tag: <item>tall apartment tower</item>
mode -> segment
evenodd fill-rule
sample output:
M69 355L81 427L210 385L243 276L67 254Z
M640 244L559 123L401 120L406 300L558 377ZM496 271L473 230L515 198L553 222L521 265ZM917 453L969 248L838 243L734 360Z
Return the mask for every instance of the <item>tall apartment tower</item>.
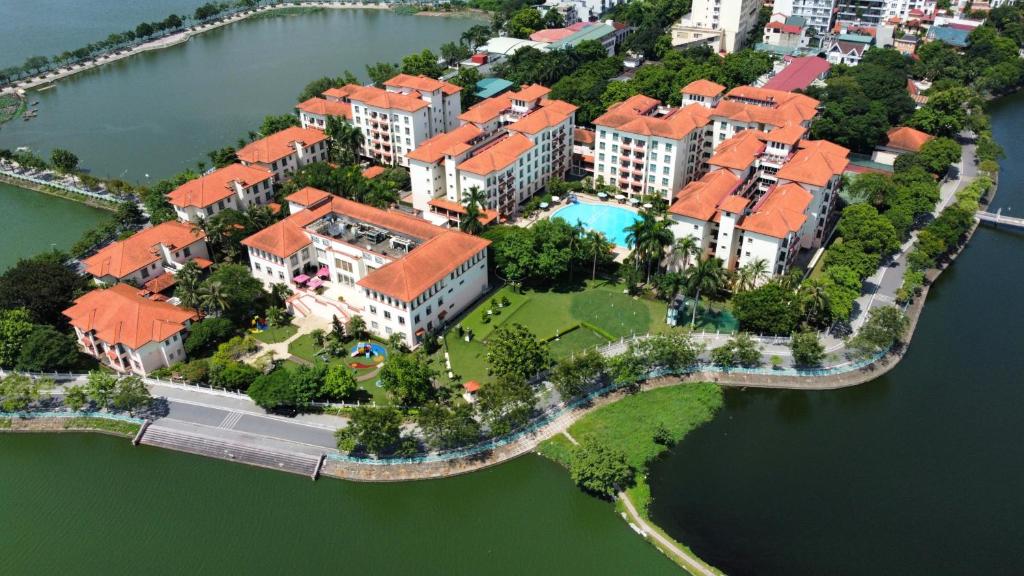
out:
M813 29L817 36L821 37L830 31L833 21L837 0L775 0L773 12L790 16L799 16L805 18L809 29Z
M678 47L700 44L706 44L715 49L730 53L743 49L750 31L757 25L760 7L764 4L764 0L694 0L689 14L673 27L673 44Z

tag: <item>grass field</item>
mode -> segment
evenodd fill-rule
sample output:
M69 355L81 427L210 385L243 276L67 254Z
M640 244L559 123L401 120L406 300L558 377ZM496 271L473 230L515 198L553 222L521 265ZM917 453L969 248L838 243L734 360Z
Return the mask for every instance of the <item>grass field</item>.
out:
M263 331L252 333L253 337L264 343L271 344L285 341L297 332L298 327L292 324L287 325L271 327Z
M94 417L76 417L74 418L68 418L63 421L63 427L66 429L87 429L107 431L131 437L137 433L141 424L120 420L116 420Z

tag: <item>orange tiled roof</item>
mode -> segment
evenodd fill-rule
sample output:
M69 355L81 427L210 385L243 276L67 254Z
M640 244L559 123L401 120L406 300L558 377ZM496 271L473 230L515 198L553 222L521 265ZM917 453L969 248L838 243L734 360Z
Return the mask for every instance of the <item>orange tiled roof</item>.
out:
M718 96L725 90L725 86L719 84L705 79L699 79L690 83L681 89L681 93L686 94L692 94L712 98Z
M296 216L307 214L308 209L275 223L244 239L241 244L284 258L289 257L311 243L310 238L298 223Z
M193 206L200 208L205 208L236 194L231 182L238 182L243 188L247 188L272 178L271 173L258 168L235 163L215 171L209 174L187 182L168 194L168 200L173 205L181 207Z
M738 214L743 212L743 211L750 202L748 198L734 194L728 196L718 203L717 207L719 210Z
M160 342L184 330L186 321L199 319L196 311L180 308L166 303L146 299L137 294L137 289L126 284L118 284L108 289L94 290L77 299L74 305L62 312L74 327L86 332L94 330L97 338L109 344L121 344L133 350L151 342Z
M354 102L358 101L366 105L389 110L393 109L409 112L414 112L429 106L427 102L415 96L393 92L371 86L369 87L362 87L350 94L349 98Z
M574 128L574 142L584 145L593 145L596 139L596 135L595 131L582 128Z
M605 114L593 121L595 125L611 127L619 131L648 136L656 136L675 139L681 139L697 128L706 124L708 118L707 109L697 103L674 110L666 116L649 116L648 114L659 106L660 101L643 95L636 95L611 107Z
M569 103L558 100L544 100L541 105L519 120L508 126L508 130L529 134L535 134L544 129L556 126L570 118L578 107Z
M385 168L381 166L371 166L361 171L362 176L367 179L372 179L384 173L385 172Z
M414 150L406 154L409 159L432 164L439 162L447 155L455 156L463 153L471 148L469 142L483 134L482 130L471 124L465 124L455 129L450 132L439 134L423 142Z
M448 95L459 92L462 88L456 85L441 81L422 75L414 76L406 74L399 74L385 82L385 87L399 87L428 92L433 92L439 90Z
M483 150L471 158L464 161L458 165L459 170L479 175L486 175L506 168L513 163L523 154L532 148L533 144L527 137L517 133L512 133L506 138Z
M714 109L714 115L727 117L741 121L751 121L779 126L789 123L799 123L813 119L816 114L819 101L805 95L779 90L746 86L739 86L729 91L722 102ZM746 101L753 101L758 103L751 103Z
M523 85L519 91L508 93L509 97L516 100L520 100L528 102L536 100L546 96L552 91L548 88L538 84L532 84L530 85Z
M94 277L112 276L119 279L160 260L158 245L163 244L173 251L205 238L205 233L194 229L191 225L175 221L168 221L141 231L124 240L113 242L83 261L86 271Z
M791 146L797 143L803 136L806 132L806 128L796 124L789 125L773 129L766 134L765 140L771 142L777 142Z
M354 92L362 88L363 87L353 84L348 84L343 86L331 88L323 92L322 95L328 98L335 98L339 100L343 100L349 97Z
M285 198L286 201L308 207L309 206L317 203L326 198L330 198L332 194L322 190L307 186L293 193Z
M293 143L298 142L305 148L323 141L328 138L322 131L311 128L304 128L293 126L253 142L238 151L237 155L240 160L251 163L271 163L295 153Z
M710 220L717 212L719 203L737 189L741 183L740 179L727 170L717 170L707 174L699 180L691 182L684 187L677 195L677 199L669 208L670 213L705 221Z
M436 198L428 201L428 204L448 211L464 215L467 213L466 207L457 202L451 201L445 198ZM498 219L498 212L491 210L481 209L481 214L478 219L484 224L490 224Z
M790 233L794 233L800 230L806 219L805 211L813 198L812 194L797 184L789 183L773 188L753 207L753 213L743 219L737 226L744 230L762 234L776 238L784 238Z
M351 105L349 103L332 101L321 98L313 97L297 105L296 108L301 111L320 116L336 116L351 119L352 117Z
M447 230L441 229L441 233L414 249L402 258L391 262L372 272L356 283L361 286L390 296L405 302L411 301L441 280L467 260L487 247L491 241L476 236L472 236L452 229Z
M723 142L716 148L714 154L708 159L708 164L732 169L747 170L766 148L763 140L766 134L757 130L744 130Z
M777 178L824 187L833 176L842 174L849 162L847 158L849 150L827 141L821 140L816 141L804 140L800 142L800 149L793 156L777 173Z
M176 277L172 274L166 272L149 281L143 285L144 289L152 293L158 293L168 289L176 284Z
M933 139L933 136L921 131L905 126L890 129L887 133L888 138L887 147L915 152L919 152L924 144Z
M461 121L475 123L479 124L486 123L495 119L511 107L511 99L509 93L505 93L494 97L486 99L472 106L458 117Z

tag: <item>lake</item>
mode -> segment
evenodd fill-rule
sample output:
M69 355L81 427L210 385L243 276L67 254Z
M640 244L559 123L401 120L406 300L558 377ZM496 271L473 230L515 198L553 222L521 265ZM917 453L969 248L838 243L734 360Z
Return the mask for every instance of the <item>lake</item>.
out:
M463 31L483 20L467 17L429 17L397 14L389 11L325 9L319 13L266 18L240 22L198 36L179 46L134 56L69 78L44 91L32 93L29 99L41 101L36 120L8 122L0 130L0 148L28 147L46 157L54 146L71 150L81 158L81 166L98 175L120 177L135 183L151 183L206 160L207 151L233 144L258 126L266 115L294 112L298 94L309 81L327 75L336 76L348 69L366 81L365 65L381 61L399 62L403 56L429 48L437 54L440 44L457 40Z
M308 478L144 446L132 447L129 440L98 435L70 434L62 435L1 435L0 515L9 527L0 538L5 574L301 574L305 573L458 575L462 574L677 575L680 569L637 535L615 514L612 505L582 494L558 465L532 455L472 475L443 480L393 484L360 484L324 478L313 484Z
M706 560L731 575L864 574L938 575L969 574L1019 574L1024 560L1024 493L1024 445L1018 440L1024 420L1024 357L1019 322L1024 316L1020 287L1024 277L1024 234L980 228L960 258L932 288L907 356L891 373L857 388L830 392L728 391L725 407L713 422L692 434L651 470L654 521ZM1013 214L1024 208L1024 145L1018 136L1024 128L1024 94L995 103L992 110L993 131L1007 153L993 210L1001 207Z
M0 272L14 264L19 258L26 257L54 248L67 250L88 230L111 218L113 213L61 198L13 186L0 182L0 209L3 215L3 224L0 228L0 245L5 246L0 253Z

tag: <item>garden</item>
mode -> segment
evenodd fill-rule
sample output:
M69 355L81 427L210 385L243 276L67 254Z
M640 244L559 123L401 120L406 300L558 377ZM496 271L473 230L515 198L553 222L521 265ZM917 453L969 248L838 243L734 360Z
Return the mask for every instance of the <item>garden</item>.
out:
M288 349L289 354L310 364L318 362L326 363L328 367L343 366L349 369L356 379L358 389L351 399L347 397L346 401L364 403L370 401L382 403L387 400L386 390L377 385L376 375L391 352L388 344L372 339L358 340L354 338L341 339L339 346L334 346L329 337L318 343L324 336L314 332L299 337L290 343ZM282 364L285 369L294 370L300 364L293 360L287 360Z

